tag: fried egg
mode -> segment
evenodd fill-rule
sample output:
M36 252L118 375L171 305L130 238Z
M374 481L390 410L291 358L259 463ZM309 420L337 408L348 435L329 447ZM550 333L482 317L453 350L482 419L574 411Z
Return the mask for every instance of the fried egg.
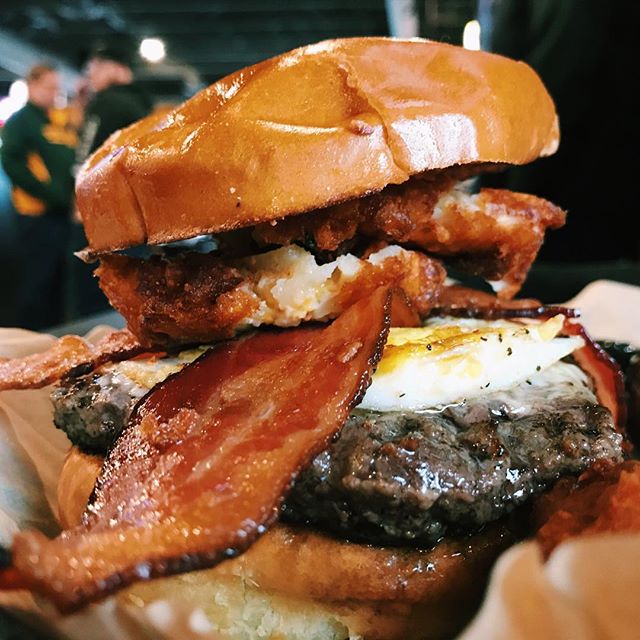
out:
M271 324L284 327L297 326L302 321L318 320L323 321L336 316L340 310L340 297L345 288L357 278L368 263L379 268L387 259L403 257L407 260L411 253L396 245L387 246L364 259L348 253L341 255L331 262L319 264L312 253L296 245L290 245L244 259L242 265L257 277L254 283L243 285L245 292L257 302L258 308L246 321L247 325L256 326Z
M407 410L416 411L456 403L494 391L510 389L549 367L582 346L584 341L578 336L559 336L565 317L558 315L550 319L523 322L450 318L433 318L420 328L392 328L380 362L360 408L381 411Z
M423 327L409 328L391 328L383 354L370 386L359 408L381 411L419 411L457 403L495 391L508 390L544 371L584 344L579 336L559 336L565 317L558 315L548 320L520 322L502 320L492 321L444 317L429 319ZM203 353L207 347L199 347L170 358L137 359L110 365L109 369L128 378L141 387L149 389L180 369Z

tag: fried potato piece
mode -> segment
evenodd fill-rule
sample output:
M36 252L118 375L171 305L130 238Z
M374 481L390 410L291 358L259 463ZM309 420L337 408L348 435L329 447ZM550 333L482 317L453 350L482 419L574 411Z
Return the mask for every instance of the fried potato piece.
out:
M150 346L199 343L228 338L244 329L262 325L295 326L305 321L325 321L336 317L356 301L367 296L380 286L398 286L403 290L410 304L423 316L434 307L447 274L439 262L422 254L390 246L384 247L365 258L346 255L329 264L318 265L312 255L300 247L293 245L264 254L227 262L211 254L183 254L173 258L136 259L118 255L104 256L97 271L101 287L114 307L126 318L130 329L142 343Z
M565 213L550 202L534 196L497 189L483 189L477 194L469 194L449 177L442 176L434 180L415 178L404 184L391 186L376 194L277 222L258 225L253 235L260 243L285 245L295 241L305 243L315 250L332 252L348 246L358 235L415 248L446 258L450 264L468 273L480 276L491 282L500 298L510 299L518 292L540 248L547 228L558 228L565 223Z

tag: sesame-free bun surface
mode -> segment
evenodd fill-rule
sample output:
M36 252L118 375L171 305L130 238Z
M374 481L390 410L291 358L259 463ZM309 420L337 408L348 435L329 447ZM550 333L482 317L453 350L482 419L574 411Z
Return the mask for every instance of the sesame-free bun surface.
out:
M536 73L527 64L491 54L419 39L355 38L327 41L297 49L239 71L206 88L172 112L154 114L113 135L83 166L77 181L77 202L92 253L103 252L146 243L153 244L234 229L319 208L374 192L425 171L472 163L522 164L556 151L559 133L554 104Z
M368 640L427 640L452 637L472 615L479 602L490 567L500 552L516 540L505 524L492 525L479 534L459 540L444 541L432 549L380 547L346 542L316 531L277 523L244 553L213 568L132 585L116 597L122 606L145 607L153 602L164 601L169 609L201 608L212 625L228 640L276 638L280 640L345 640L351 637L362 637ZM65 461L58 482L59 519L64 528L72 528L79 523L102 464L101 457L84 454L76 447L72 447Z

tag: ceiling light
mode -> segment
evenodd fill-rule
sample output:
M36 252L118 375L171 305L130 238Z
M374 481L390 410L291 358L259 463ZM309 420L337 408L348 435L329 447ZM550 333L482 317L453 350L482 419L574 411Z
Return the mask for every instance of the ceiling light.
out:
M139 52L142 57L149 62L156 63L164 59L166 54L164 42L158 38L145 38L140 42Z
M26 81L22 79L13 81L9 88L8 95L13 100L23 105L27 102L28 98L28 89Z
M23 107L26 103L28 99L28 90L26 82L23 80L15 80L10 86L7 98L0 99L0 127L14 113Z
M478 20L472 20L467 22L464 28L463 35L463 47L470 50L480 50L480 40L481 28Z

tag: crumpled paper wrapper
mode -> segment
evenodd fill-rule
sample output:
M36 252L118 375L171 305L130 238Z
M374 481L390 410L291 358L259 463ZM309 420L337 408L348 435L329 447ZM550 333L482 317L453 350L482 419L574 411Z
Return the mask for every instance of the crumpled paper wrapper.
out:
M57 480L69 447L69 442L64 433L53 426L50 387L38 390L0 392L0 545L8 547L15 532L20 529L37 528L52 537L60 531L57 519ZM119 609L114 598L78 614L62 617L47 603L35 598L27 591L0 593L0 606L10 607L16 612L23 612L25 617L35 616L46 620L49 626L65 638L83 640L90 636L92 640L132 640L159 637L155 634L147 635L147 627ZM18 357L45 350L55 341L54 337L18 329L0 329L0 357ZM93 343L112 329L108 327L97 327L85 337Z
M559 546L545 564L535 542L520 543L505 552L495 566L483 606L475 618L461 635L459 640L594 640L640 638L640 535L599 536L579 539ZM48 389L0 392L0 544L8 547L14 533L19 529L36 527L51 536L58 532L56 491L57 479L69 446L66 436L52 426L52 411ZM47 604L25 592L0 593L0 606L7 606L45 619L50 626L66 638L84 640L90 636L94 640L136 640L150 638L173 640L206 640L220 637L207 622L202 611L190 609L185 601L159 601L141 609L128 606L116 597L71 616L60 616ZM583 310L583 321L594 337L640 344L640 288L607 281L598 281L591 284L569 304ZM55 340L51 336L15 329L0 329L0 357L17 357L46 349ZM85 337L92 342L98 339L110 328L98 327Z

